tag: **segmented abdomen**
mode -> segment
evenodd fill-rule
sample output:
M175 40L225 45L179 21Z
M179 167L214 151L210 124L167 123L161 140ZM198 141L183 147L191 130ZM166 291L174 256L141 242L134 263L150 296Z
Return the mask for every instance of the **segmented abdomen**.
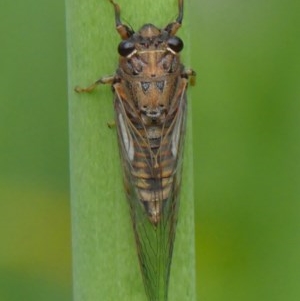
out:
M173 177L176 167L176 159L173 153L172 154L170 128L171 122L160 125L151 125L151 126L138 129L139 133L134 141L134 158L131 164L131 173L134 187L136 188L138 197L144 206L152 222L156 223L160 220L163 204L169 197L172 190L173 182Z

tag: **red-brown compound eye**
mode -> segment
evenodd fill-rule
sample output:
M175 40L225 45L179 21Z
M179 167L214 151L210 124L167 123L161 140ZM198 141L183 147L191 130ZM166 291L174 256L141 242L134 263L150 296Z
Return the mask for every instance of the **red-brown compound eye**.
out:
M184 45L182 40L179 38L174 36L174 37L169 38L167 43L169 48L175 52L178 53L182 50Z
M121 56L126 57L132 53L135 49L135 44L129 41L127 41L125 40L120 43L118 47L118 51Z

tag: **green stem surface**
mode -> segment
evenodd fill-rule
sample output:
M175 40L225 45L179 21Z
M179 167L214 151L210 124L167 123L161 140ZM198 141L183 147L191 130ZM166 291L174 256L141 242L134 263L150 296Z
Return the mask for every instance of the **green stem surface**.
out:
M114 14L112 4L107 0L66 0L68 49L70 159L73 257L73 284L75 301L146 301L135 245L128 207L123 189L116 136L116 130L107 128L107 123L114 119L112 94L109 86L101 86L91 94L75 94L74 89L75 85L86 86L102 76L114 74L118 63L117 46L120 40L114 26ZM194 209L193 190L193 167L191 115L191 104L189 99L188 127L186 141L180 211L170 278L169 301L195 301ZM170 0L150 1L152 0L134 1L119 0L122 21L129 23L136 30L145 23L153 23L159 27L163 27L177 16L177 0ZM183 26L179 33L188 49L188 37L187 2ZM183 61L188 61L187 50L184 50Z

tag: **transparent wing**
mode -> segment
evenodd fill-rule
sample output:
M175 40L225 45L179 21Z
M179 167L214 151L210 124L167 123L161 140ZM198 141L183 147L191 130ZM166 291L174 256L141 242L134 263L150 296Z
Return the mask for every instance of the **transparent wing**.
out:
M150 301L167 301L167 296L169 277L175 234L178 213L183 147L186 119L186 81L182 78L182 84L178 91L174 105L169 109L170 114L160 128L156 129L160 134L158 141L148 138L152 135L144 125L133 105L121 97L121 93L116 90L115 107L119 146L123 170L124 183L130 208L138 255L146 293ZM159 216L155 219L151 217L151 208L159 210Z

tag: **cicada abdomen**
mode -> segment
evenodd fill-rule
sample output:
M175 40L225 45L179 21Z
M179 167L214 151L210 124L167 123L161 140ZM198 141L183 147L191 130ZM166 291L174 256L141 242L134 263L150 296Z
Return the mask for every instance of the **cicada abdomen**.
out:
M84 89L76 88L77 92L90 91L99 83L112 83L114 95L115 119L116 123L121 161L122 161L124 183L131 214L137 249L145 290L149 301L167 301L169 276L173 249L178 212L184 138L186 122L187 106L186 91L189 77L196 74L190 69L186 70L180 60L179 54L183 47L183 41L175 35L181 24L183 17L183 0L178 0L179 13L177 19L164 28L160 29L151 24L145 24L136 32L131 28L121 22L119 5L110 0L114 6L116 27L122 39L118 47L120 56L118 68L114 76L100 79L89 87Z

